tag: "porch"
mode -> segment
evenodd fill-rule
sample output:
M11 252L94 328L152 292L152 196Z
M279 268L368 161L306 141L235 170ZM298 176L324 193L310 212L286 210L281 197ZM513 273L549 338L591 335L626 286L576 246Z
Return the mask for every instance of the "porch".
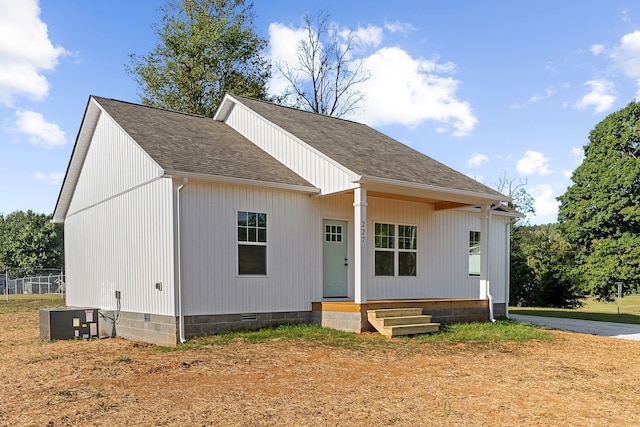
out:
M432 321L441 324L472 322L476 321L480 322L489 321L489 301L485 299L397 299L393 300L371 300L364 303L357 303L351 300L332 301L328 300L312 303L312 321L324 327L350 332L360 333L375 330L367 319L367 310L393 309L400 308L422 308L422 313L432 316ZM494 306L494 313L501 316L505 312Z

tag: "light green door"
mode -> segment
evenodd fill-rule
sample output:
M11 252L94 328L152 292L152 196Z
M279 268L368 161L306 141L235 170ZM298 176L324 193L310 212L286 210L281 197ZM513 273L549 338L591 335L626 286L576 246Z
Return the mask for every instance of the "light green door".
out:
M347 243L347 222L343 221L323 220L323 297L347 297L348 270Z

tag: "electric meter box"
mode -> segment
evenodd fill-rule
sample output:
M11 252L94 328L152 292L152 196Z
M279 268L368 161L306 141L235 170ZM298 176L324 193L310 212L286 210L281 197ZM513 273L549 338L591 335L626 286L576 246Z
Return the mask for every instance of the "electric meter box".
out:
M40 328L40 338L44 340L85 339L87 339L98 336L98 308L92 308L64 307L62 308L44 308L39 310Z

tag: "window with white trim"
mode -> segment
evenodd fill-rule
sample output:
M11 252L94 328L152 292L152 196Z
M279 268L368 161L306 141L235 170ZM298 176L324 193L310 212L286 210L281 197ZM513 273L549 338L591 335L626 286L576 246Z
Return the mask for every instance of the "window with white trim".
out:
M258 212L238 211L237 216L238 261L238 275L266 275L267 229L267 214Z
M394 224L374 223L374 230L375 251L374 264L375 262L374 272L375 276L417 276L417 227L409 225L398 225Z
M468 274L473 277L480 276L481 256L481 236L479 231L469 231L469 244L468 248L469 254L469 259Z

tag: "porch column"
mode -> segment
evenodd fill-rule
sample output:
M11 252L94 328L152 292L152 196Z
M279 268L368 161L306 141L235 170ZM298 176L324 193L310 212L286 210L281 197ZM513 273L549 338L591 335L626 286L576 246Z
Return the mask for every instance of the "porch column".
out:
M488 272L489 264L489 229L490 207L489 205L481 205L481 230L480 237L481 241L480 248L480 280L479 299L488 299L489 293L489 276Z
M367 206L367 196L366 189L358 187L354 191L354 234L355 238L354 247L354 258L353 262L355 275L355 289L354 302L357 304L362 304L367 302L367 246L366 242L367 226L366 216Z

